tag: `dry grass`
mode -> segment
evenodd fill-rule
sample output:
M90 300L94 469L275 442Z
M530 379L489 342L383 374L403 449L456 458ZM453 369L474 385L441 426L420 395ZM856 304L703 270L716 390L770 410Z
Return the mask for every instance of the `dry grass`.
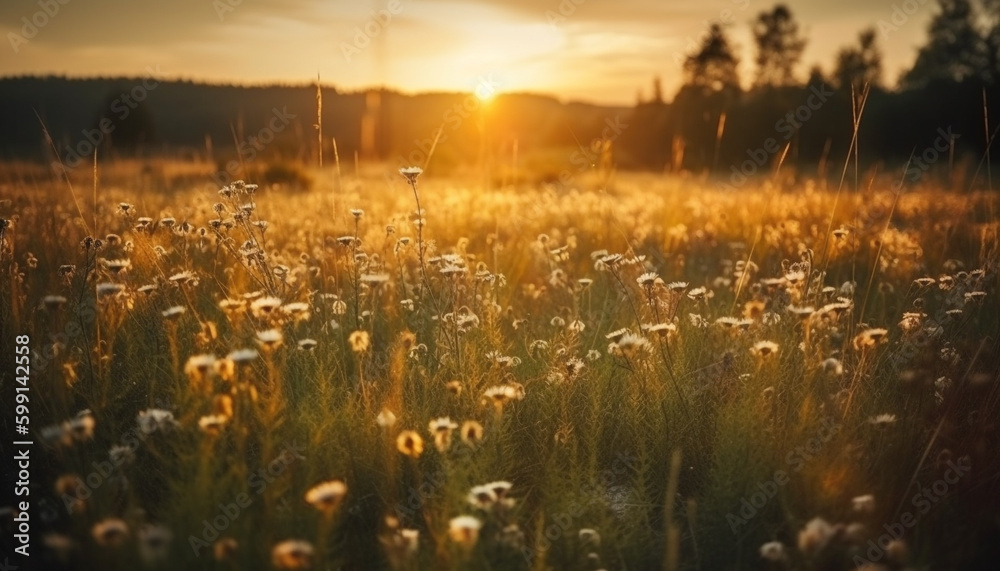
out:
M86 183L77 182L75 203L64 183L32 178L3 187L0 216L13 222L3 235L2 342L31 335L33 436L46 442L32 498L49 506L38 558L54 569L213 568L579 569L734 568L848 569L907 512L919 520L895 543L879 548L878 565L971 568L982 564L997 502L998 327L996 195L922 189L897 193L888 185L856 194L762 185L722 193L693 180L619 176L613 188L520 187L486 191L424 173L412 188L395 172L357 179L346 175L338 194L322 175L309 193L260 188L149 190L126 170L101 177L96 204ZM935 486L953 465L970 466L924 513L915 495Z

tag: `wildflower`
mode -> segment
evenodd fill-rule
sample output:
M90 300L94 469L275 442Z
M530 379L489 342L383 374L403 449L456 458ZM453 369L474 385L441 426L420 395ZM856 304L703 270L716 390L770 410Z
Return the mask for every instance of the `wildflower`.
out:
M347 485L341 480L330 480L318 484L306 492L304 497L306 502L310 504L322 512L329 514L336 510L340 504L347 491Z
M474 420L467 420L461 425L460 433L462 441L468 446L473 447L483 439L484 430L481 424Z
M364 353L369 349L370 339L368 332L363 330L359 330L350 334L348 341L352 350L356 353Z
M650 288L656 284L657 280L663 281L659 277L655 272L647 272L640 275L636 280L639 285L646 288Z
M616 352L624 357L628 359L632 358L643 352L648 352L651 348L651 344L644 336L629 333L622 336L616 343Z
M51 311L57 309L61 306L68 302L65 297L57 295L49 295L44 297L41 302L41 307Z
M185 307L181 306L172 306L161 312L162 316L169 321L175 320L185 313L187 311Z
M834 536L836 529L827 522L821 518L817 517L808 522L804 528L798 533L798 547L805 555L809 556L821 550L829 541Z
M773 562L779 562L784 560L786 556L784 545L780 542L776 541L771 541L760 546L760 556L764 559Z
M390 276L387 274L364 274L360 276L360 282L375 286L389 282Z
M284 305L280 308L283 314L297 322L305 321L310 318L310 308L308 304L303 302L292 302Z
M517 357L505 356L496 351L491 351L486 354L485 357L496 365L502 367L513 367L519 365L522 361Z
M583 528L578 531L578 537L582 544L595 547L599 547L601 540L600 534L596 530L589 528Z
M423 451L423 441L421 436L416 432L411 430L407 430L400 433L397 438L397 449L402 453L413 458L419 458Z
M761 319L764 314L766 306L766 302L758 300L752 300L745 303L743 311L744 317L750 319Z
M283 303L281 299L274 297L262 297L253 301L250 306L252 314L257 318L265 318L271 316Z
M567 378L570 380L574 380L585 367L584 362L578 358L572 358L567 360L564 366Z
M227 416L219 415L207 415L201 417L198 422L199 428L203 431L209 434L216 435L220 433L222 429L229 419Z
M852 498L852 507L853 511L871 514L875 509L875 499L873 495L869 494Z
M63 499L69 514L85 509L85 498L90 498L90 491L82 479L75 474L67 474L59 477L54 484L55 493Z
M404 563L416 553L419 547L419 529L399 528L399 520L389 515L386 519L386 525L389 529L387 534L380 537L380 541L386 548L391 565L393 569L405 568Z
M827 304L818 309L813 316L818 316L822 320L834 322L842 315L846 313L852 308L852 304L848 301L838 301L838 302Z
M790 313L795 316L803 320L807 319L812 316L815 312L815 308L811 306L806 306L788 305L786 309Z
M407 181L411 185L415 184L420 174L424 171L418 167L412 166L410 167L400 168L399 172Z
M388 428L394 425L397 419L395 415L392 411L387 408L383 408L377 416L376 421L379 426L384 428Z
M928 316L924 313L918 312L904 312L902 318L898 326L903 330L904 333L911 333L917 331L922 326L924 319Z
M278 569L289 570L307 569L311 567L314 553L314 548L309 542L300 540L286 540L274 546L271 553L272 565Z
M876 427L881 428L893 424L897 421L897 417L892 414L883 413L868 419L868 423Z
M481 509L486 510L490 509L498 499L497 495L493 490L486 486L475 486L470 491L467 498L469 503L474 506Z
M658 323L644 327L647 332L657 335L660 339L668 339L674 336L677 331L676 325L672 323Z
M227 355L225 359L233 361L236 365L247 364L256 359L260 354L254 349L245 348L245 349L234 350Z
M824 373L831 376L838 377L842 375L844 371L843 365L840 360L831 357L823 361L820 366Z
M205 380L209 374L214 370L214 366L216 359L215 355L207 354L191 356L185 364L184 372L188 375L189 379L195 382L201 382Z
M165 560L169 555L171 543L173 539L173 534L170 529L159 525L150 525L148 524L141 527L138 534L139 538L139 553L144 562L149 565Z
M140 429L143 434L150 434L158 431L167 432L180 426L175 419L172 412L161 409L147 409L138 413L137 420Z
M297 344L300 350L308 351L312 351L319 344L316 340L309 338L304 338L306 339L299 340Z
M118 259L108 260L102 260L102 264L106 270L116 275L131 269L131 262L127 259Z
M183 271L171 275L168 279L170 282L181 285L191 285L193 286L198 284L198 279L196 274L191 271Z
M572 332L579 333L583 332L585 328L585 324L577 318L576 320L572 321L568 326L568 330Z
M442 417L432 420L429 424L429 430L434 438L435 446L439 452L444 452L450 447L452 431L459 426L448 417Z
M708 290L704 287L698 287L687 292L687 296L692 300L697 301L703 300L711 296Z
M449 535L452 540L464 547L471 548L478 540L479 531L482 526L482 522L473 516L463 515L451 519L449 523Z
M462 385L460 381L456 380L452 380L445 384L446 388L452 395L459 396L462 391Z
M765 360L777 354L779 347L776 343L769 341L759 341L753 345L750 351L756 357L760 359Z
M863 331L854 338L853 343L855 349L860 350L872 348L885 341L888 335L888 330L881 328L871 328Z
M484 397L487 402L492 402L496 407L500 408L509 401L515 399L517 396L516 390L510 385L499 385L488 388L484 393Z
M67 422L65 427L67 435L76 441L80 442L93 439L93 432L96 422L91 411L88 408L77 413L75 417Z
M92 529L92 534L97 543L105 547L116 547L122 544L128 536L129 532L127 524L123 520L116 518L107 518L95 524Z
M232 314L242 309L245 305L245 301L241 299L231 299L227 298L219 301L219 308L224 312L228 314Z
M597 360L601 358L601 354L598 350L592 349L588 351L586 356L587 360L592 362Z
M105 297L114 296L121 294L125 291L125 285L114 283L98 283L96 286L96 293L98 300L100 300Z
M511 482L503 480L496 481L485 484L483 487L492 491L500 502L507 507L513 504L513 499L508 497L507 495L509 491L513 486Z
M630 331L626 328L622 328L617 330L616 330L605 335L605 338L612 341L612 342L616 342Z
M984 291L972 291L964 294L964 298L967 303L981 303L986 297L987 293Z
M270 352L280 347L283 341L283 335L279 329L270 329L263 331L258 331L256 334L258 345L263 349Z

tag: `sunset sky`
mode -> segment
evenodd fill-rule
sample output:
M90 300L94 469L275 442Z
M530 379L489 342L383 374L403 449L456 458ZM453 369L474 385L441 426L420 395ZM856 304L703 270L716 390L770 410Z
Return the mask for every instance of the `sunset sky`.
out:
M504 91L530 91L601 103L632 104L639 89L648 96L652 77L661 75L666 96L670 98L681 82L679 56L700 39L711 20L729 20L731 36L740 49L742 74L748 79L753 66L748 22L775 3L756 0L665 1L656 0L412 0L375 1L269 0L59 0L4 0L0 5L0 28L7 43L0 50L0 75L55 74L74 76L136 76L154 68L160 77L236 83L307 82L321 74L323 82L347 89L383 84L405 91L470 91L483 78L490 78ZM800 72L804 78L809 64L818 63L829 72L837 48L855 42L859 29L891 18L896 0L787 1L809 40ZM935 5L932 0L913 0L920 8L895 31L878 36L885 52L886 79L892 82L913 59ZM371 12L395 10L387 24L373 24ZM45 23L33 35L21 18ZM39 7L49 1L59 10L50 18ZM366 27L375 34L368 38L357 34Z

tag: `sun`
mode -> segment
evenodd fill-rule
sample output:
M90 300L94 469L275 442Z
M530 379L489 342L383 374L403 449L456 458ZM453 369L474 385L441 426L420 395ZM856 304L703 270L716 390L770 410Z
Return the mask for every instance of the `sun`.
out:
M488 82L482 82L474 89L473 93L480 102L484 104L488 103L495 98L498 92L496 85Z

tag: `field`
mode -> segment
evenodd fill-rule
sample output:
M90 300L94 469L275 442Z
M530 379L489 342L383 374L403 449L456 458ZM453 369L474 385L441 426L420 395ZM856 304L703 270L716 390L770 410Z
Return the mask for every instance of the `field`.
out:
M98 181L9 176L0 190L4 402L31 418L31 562L39 569L802 569L991 569L1000 558L1000 425L997 194L872 180L858 191L814 182L754 181L727 191L699 178L624 174L599 179L581 175L569 187L532 184L483 188L482 181L386 168L360 176L316 172L309 192L238 182L220 190L201 183L153 189L136 173L102 174ZM22 345L32 353L26 398L15 402L14 353Z

